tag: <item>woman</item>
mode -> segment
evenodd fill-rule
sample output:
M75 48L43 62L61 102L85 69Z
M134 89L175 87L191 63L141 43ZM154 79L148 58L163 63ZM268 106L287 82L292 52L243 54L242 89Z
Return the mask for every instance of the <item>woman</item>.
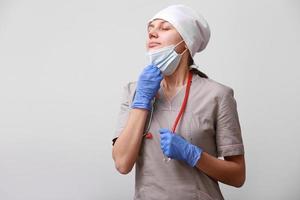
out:
M237 110L236 102L233 95L233 89L209 78L203 73L196 69L193 60L194 53L201 52L206 46L210 37L210 30L205 20L198 14L190 8L183 5L174 5L166 8L155 15L148 23L148 32L147 49L151 64L144 69L137 82L130 82L124 89L124 96L119 117L112 154L117 170L123 174L130 173L135 163L136 171L135 199L153 199L192 200L223 199L218 182L241 188L245 180L245 171L244 150Z

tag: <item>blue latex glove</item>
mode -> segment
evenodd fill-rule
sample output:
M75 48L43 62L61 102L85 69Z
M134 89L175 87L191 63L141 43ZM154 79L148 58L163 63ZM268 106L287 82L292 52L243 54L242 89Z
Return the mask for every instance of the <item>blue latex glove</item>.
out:
M160 70L154 65L148 65L148 66L144 68L144 69L140 75L137 83L136 92L134 99L131 106L133 108L140 108L144 109L151 110L151 102L154 97L159 89L160 88L160 84L163 78L163 77Z
M194 145L185 140L183 137L177 134L172 133L169 129L164 129L164 128L159 130L160 134L161 142L161 148L164 154L165 155L170 158L178 160L184 161L193 168L197 163L201 156L203 150L201 148Z

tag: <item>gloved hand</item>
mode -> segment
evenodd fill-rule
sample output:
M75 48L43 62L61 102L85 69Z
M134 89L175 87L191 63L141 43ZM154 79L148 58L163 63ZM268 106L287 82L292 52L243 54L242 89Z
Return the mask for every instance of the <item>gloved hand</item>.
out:
M140 75L137 83L136 92L134 99L131 106L133 108L140 108L144 109L151 110L151 100L153 99L160 87L160 84L163 78L163 77L160 70L154 65L148 65L148 66L144 68L144 69Z
M185 161L186 163L192 167L194 167L197 163L201 156L203 150L201 148L194 145L185 140L183 137L177 134L172 133L170 130L164 128L159 130L160 134L161 142L161 148L164 154L168 157L173 159Z

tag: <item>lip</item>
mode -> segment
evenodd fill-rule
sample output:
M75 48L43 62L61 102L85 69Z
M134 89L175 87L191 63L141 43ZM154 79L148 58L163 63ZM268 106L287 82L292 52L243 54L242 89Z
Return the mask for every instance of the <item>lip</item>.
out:
M156 42L151 42L148 44L148 48L153 48L161 44L162 43Z

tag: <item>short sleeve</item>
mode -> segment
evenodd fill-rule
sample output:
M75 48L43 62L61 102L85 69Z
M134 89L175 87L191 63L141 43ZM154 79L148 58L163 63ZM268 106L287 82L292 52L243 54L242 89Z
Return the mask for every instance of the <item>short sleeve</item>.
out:
M117 117L116 127L114 132L113 139L112 138L113 145L118 137L125 126L127 121L130 110L130 101L131 103L130 96L131 96L130 87L131 83L128 83L127 85L123 87L122 98L121 97L120 109L119 113Z
M217 112L216 129L216 139L218 155L219 157L239 155L244 155L244 147L241 133L241 129L237 109L237 105L236 101L234 97L234 92L232 88L226 88L225 92L220 98L218 104Z

